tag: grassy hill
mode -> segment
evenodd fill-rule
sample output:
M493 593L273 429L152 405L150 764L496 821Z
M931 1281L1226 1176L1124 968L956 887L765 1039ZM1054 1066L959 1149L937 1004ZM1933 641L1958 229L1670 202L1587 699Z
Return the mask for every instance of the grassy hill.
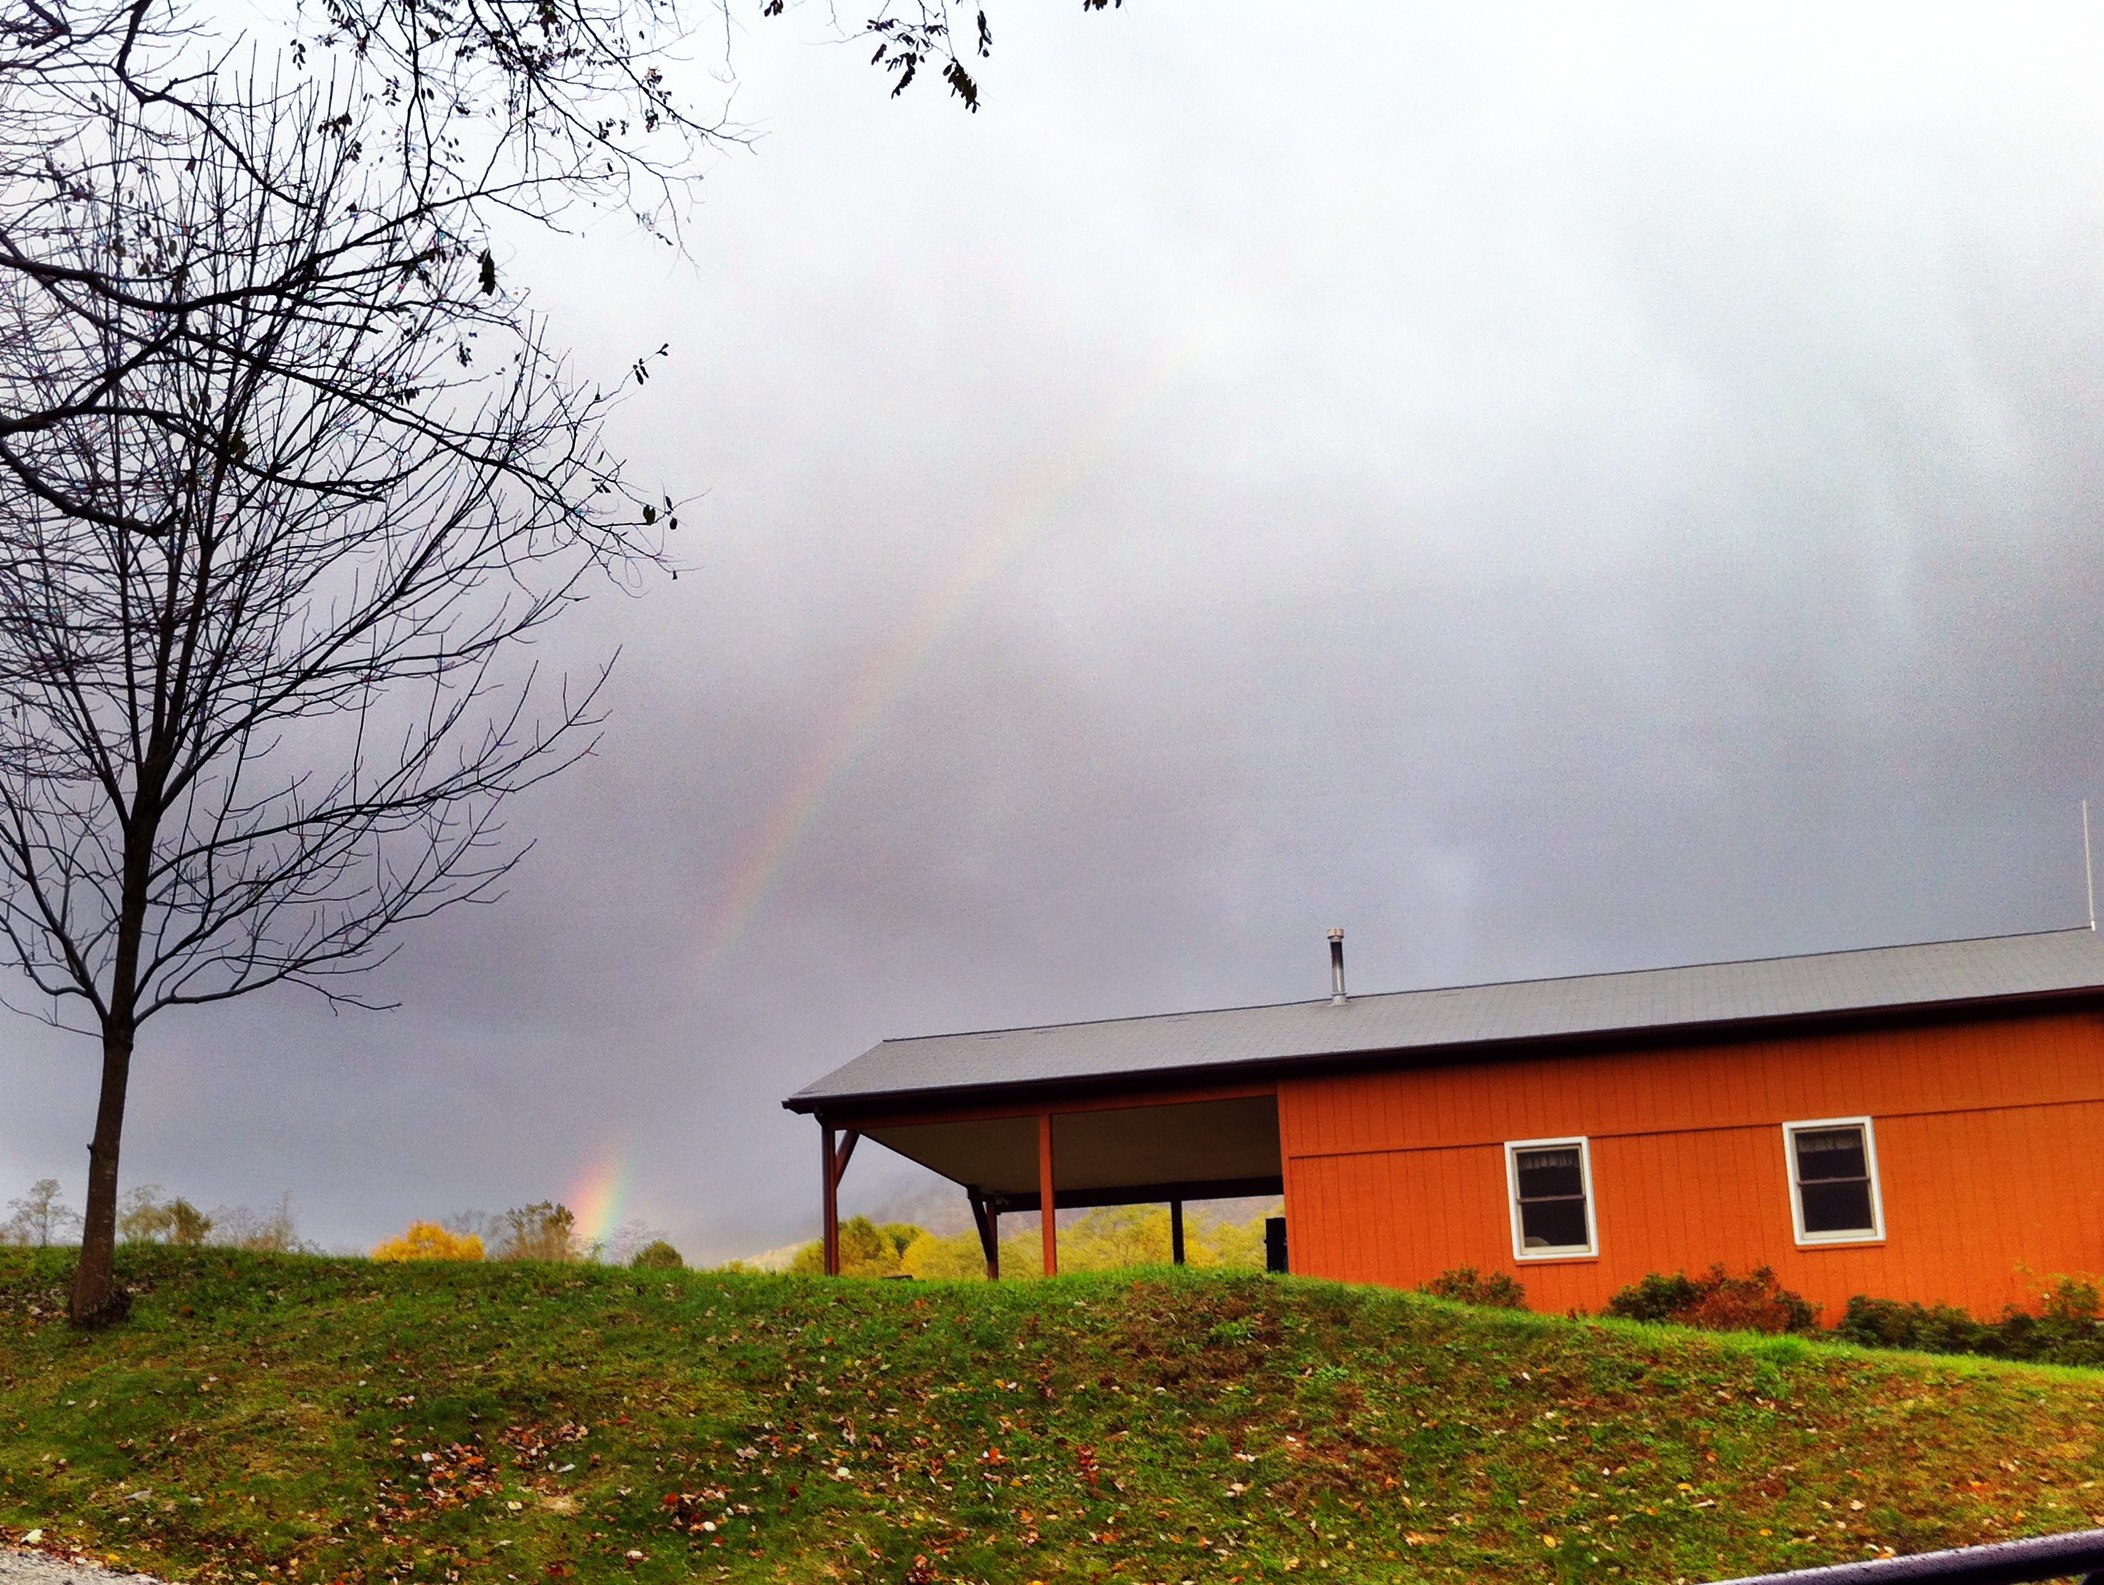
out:
M87 1338L64 1328L59 1255L0 1250L0 1534L27 1531L186 1578L544 1582L552 1578L931 1581L1688 1580L2079 1527L2104 1510L2104 1375L1467 1309L1416 1296L1240 1273L1151 1272L984 1285L859 1281L562 1266L368 1263L307 1257L133 1249L125 1258L140 1295L130 1326Z

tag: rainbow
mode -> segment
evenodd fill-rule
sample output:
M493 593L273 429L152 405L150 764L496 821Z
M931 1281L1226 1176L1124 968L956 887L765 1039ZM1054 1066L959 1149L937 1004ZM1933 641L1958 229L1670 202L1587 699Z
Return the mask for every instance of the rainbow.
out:
M583 1169L573 1183L564 1202L574 1212L576 1236L587 1245L610 1239L623 1223L631 1195L633 1176L627 1148L617 1148L606 1151Z
M1094 422L1079 427L1059 456L1035 477L1018 486L961 554L939 570L914 604L898 635L845 695L754 837L728 868L701 936L700 977L705 981L739 945L778 888L843 775L901 701L942 640L957 625L998 573L1054 520L1057 508L1087 479L1109 444L1170 393L1180 376L1217 337L1193 335L1174 356L1165 357L1127 400L1097 412Z
M1047 500L1037 513L1015 518L1003 532L979 535L968 551L943 570L920 597L903 628L843 698L745 852L732 863L705 931L702 964L704 976L738 945L778 887L840 779L901 700L943 636L953 628L981 590L1046 517L1053 502Z

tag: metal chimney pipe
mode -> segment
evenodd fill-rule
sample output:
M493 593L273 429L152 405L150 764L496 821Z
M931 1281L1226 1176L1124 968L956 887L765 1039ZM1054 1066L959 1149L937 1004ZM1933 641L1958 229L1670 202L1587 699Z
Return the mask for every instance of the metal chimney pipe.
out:
M1343 1005L1347 1000L1344 970L1343 947L1344 932L1342 928L1332 928L1328 933L1332 974L1332 1005Z

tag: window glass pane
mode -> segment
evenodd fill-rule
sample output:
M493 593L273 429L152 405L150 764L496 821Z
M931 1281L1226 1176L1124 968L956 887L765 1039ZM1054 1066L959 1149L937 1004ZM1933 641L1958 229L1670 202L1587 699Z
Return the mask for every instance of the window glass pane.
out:
M1807 1234L1875 1231L1868 1178L1858 1178L1804 1183L1801 1188L1804 1230Z
M1520 1208L1524 1247L1530 1249L1553 1248L1582 1248L1589 1244L1585 1203L1582 1197L1530 1202L1523 1200Z
M1513 1155L1522 1248L1533 1250L1586 1249L1591 1243L1582 1150L1575 1144L1516 1150Z
M1863 1179L1869 1176L1862 1129L1857 1126L1838 1129L1800 1130L1795 1135L1799 1177L1804 1182L1825 1179Z
M1546 1197L1582 1195L1584 1191L1579 1154L1577 1147L1517 1151L1515 1163L1520 1197L1523 1201Z
M1866 1128L1859 1124L1842 1126L1793 1130L1791 1137L1803 1230L1806 1235L1876 1234Z

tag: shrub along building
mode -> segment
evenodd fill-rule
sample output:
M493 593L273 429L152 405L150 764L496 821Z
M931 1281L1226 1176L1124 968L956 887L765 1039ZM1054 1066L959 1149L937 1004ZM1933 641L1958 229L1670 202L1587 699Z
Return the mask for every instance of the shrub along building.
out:
M965 1186L995 1276L1000 1213L1171 1201L1228 1196L1282 1194L1292 1270L1338 1279L1413 1287L1459 1265L1518 1276L1537 1309L1593 1308L1648 1272L1767 1266L1835 1318L1853 1293L1956 1304L1981 1314L2024 1299L2051 1275L2104 1269L2104 942L2084 929L1752 961L1364 996L1345 995L1340 933L1332 933L1333 993L1327 1000L885 1041L783 1103L821 1122L827 1251L837 1250L837 1184L862 1135ZM1044 1219L1043 1269L1057 1270L1056 1219Z

